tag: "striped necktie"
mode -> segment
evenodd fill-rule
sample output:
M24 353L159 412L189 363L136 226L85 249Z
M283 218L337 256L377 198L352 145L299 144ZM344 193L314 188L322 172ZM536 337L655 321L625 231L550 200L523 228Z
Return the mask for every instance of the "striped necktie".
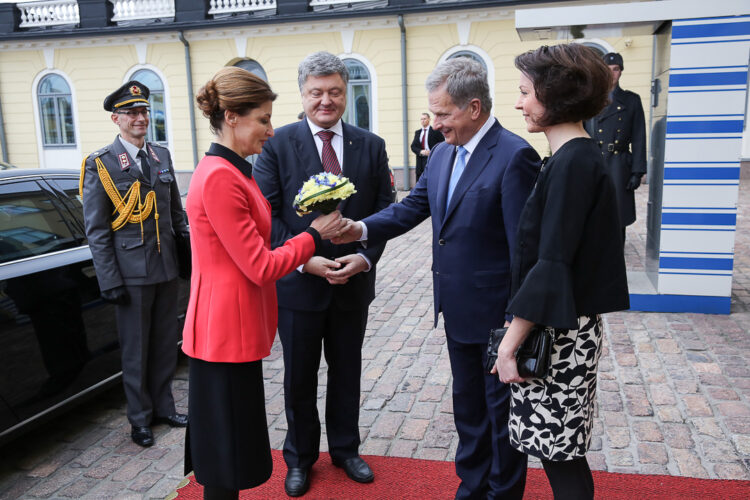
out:
M325 172L328 172L336 175L340 175L342 171L334 150L331 143L334 132L325 130L321 130L317 134L323 142L322 153L322 164Z

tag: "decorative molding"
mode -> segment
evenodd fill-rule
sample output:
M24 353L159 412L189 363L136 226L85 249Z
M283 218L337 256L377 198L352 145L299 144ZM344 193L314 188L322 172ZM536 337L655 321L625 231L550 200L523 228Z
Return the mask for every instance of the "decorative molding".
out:
M148 43L140 41L133 44L135 47L137 55L138 63L142 65L147 63L146 62L147 51Z
M234 38L237 50L237 57L242 58L242 59L246 58L248 36L236 36Z
M462 20L456 23L458 33L459 43L462 45L468 45L469 41L469 36L471 28L471 21Z
M345 53L337 55L341 59L353 59L358 61L366 67L370 75L371 109L371 113L372 133L379 134L379 129L378 94L379 89L378 76L372 63L367 58L360 54L354 53Z
M46 68L50 70L54 68L54 63L55 49L51 47L43 48L43 55L45 60Z
M352 52L353 44L353 40L355 31L350 29L346 29L341 31L342 42L345 54L349 54Z

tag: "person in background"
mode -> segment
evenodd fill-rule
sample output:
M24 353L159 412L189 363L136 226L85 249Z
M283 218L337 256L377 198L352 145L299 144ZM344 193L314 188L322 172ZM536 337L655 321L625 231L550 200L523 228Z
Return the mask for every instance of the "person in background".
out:
M443 142L445 139L441 133L430 126L430 117L429 113L425 112L420 117L421 128L416 131L411 145L411 149L416 156L416 182L421 177L428 159L430 152L439 142Z
M273 472L266 418L261 358L268 356L277 328L275 281L310 259L321 247L322 238L329 238L338 233L343 224L339 211L313 219L307 228L275 250L271 250L271 212L252 175L251 166L244 158L260 152L263 145L274 133L271 123L272 103L277 97L266 82L249 72L235 66L222 69L199 90L196 100L217 138L199 163L192 178L186 204L192 235L192 270L190 298L183 333L183 350L189 357L189 409L191 417L185 448L185 471L194 470L197 481L204 486L204 498L212 500L237 499L240 490L254 487L266 481Z
M329 452L334 465L343 468L350 479L364 483L372 481L374 476L369 466L359 455L360 434L358 426L360 397L361 353L370 302L374 299L375 269L386 244L372 245L365 249L356 244L336 246L325 243L305 265L277 282L279 309L279 335L283 346L285 407L288 429L283 452L288 469L284 487L290 496L300 496L309 489L311 468L318 458L321 428L317 407L318 371L322 349L328 366L325 416ZM265 145L252 173L272 207L272 247L278 247L304 230L311 216L298 217L292 203L303 183L312 175L324 171L345 176L355 185L357 193L340 204L342 213L348 217L361 218L378 211L391 203L390 177L384 140L369 131L344 123L341 118L345 110L348 70L339 58L327 52L316 52L306 57L299 65L298 81L306 118L283 127ZM334 269L339 271L334 278L328 273Z
M624 68L622 56L618 53L609 53L604 56L604 61L608 66L612 75L612 80L609 97L611 102L596 116L584 122L585 131L596 141L605 163L607 173L613 178L623 242L624 244L626 227L636 221L634 191L641 185L641 180L647 169L645 119L640 96L619 86L619 81Z
M103 299L115 305L122 360L122 379L125 392L132 439L138 445L148 447L155 444L151 424L164 423L173 427L186 427L187 415L177 413L170 385L176 368L179 333L178 314L178 272L177 238L189 239L178 187L168 149L146 141L149 125L149 88L134 79L126 83L105 98L103 106L120 132L113 142L90 155L82 162L81 189L86 233Z
M510 286L511 250L515 241L518 218L534 183L540 162L539 156L525 140L503 128L491 114L492 104L486 72L479 63L467 58L455 58L439 64L426 80L430 111L435 115L435 128L446 137L430 154L426 170L409 195L401 201L357 223L350 223L346 234L332 242L366 240L368 247L405 233L431 216L433 231L433 278L435 322L442 311L453 380L453 413L459 441L455 459L456 472L461 481L455 499L521 499L525 486L527 457L510 446L507 427L511 388L486 372L487 344L490 329L504 324Z
M514 316L498 349L498 357L494 370L501 381L511 385L510 442L516 449L541 459L556 500L582 500L594 498L594 483L585 455L590 443L594 411L598 360L601 352L602 326L600 314L629 308L629 296L614 187L596 143L583 128L582 121L595 115L605 106L611 77L606 66L594 51L580 44L572 43L540 48L517 56L514 63L520 71L520 95L515 107L522 112L529 132L545 134L552 154L545 162L519 220L511 277L511 298L506 310ZM535 324L555 328L550 367L546 377L525 380L519 376L515 352Z

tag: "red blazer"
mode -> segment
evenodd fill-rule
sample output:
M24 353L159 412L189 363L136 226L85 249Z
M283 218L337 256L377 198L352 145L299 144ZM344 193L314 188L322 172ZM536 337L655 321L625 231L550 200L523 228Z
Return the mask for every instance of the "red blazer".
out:
M315 241L309 233L303 232L272 252L270 244L271 227L271 209L253 179L247 177L229 161L219 156L206 156L200 161L192 178L186 204L191 236L192 256L191 292L183 332L183 351L191 357L214 362L250 362L266 357L269 353L277 329L277 302L275 281L305 262L315 253Z

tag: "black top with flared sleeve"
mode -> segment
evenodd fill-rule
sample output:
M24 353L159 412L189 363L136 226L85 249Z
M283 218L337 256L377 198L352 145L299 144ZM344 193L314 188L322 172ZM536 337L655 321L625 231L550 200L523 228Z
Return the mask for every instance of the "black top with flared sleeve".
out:
M570 329L578 329L578 316L588 316L630 308L621 230L612 180L605 172L601 154L592 139L576 138L565 143L546 162L521 215L512 268L511 297L508 307L508 313L542 325Z

